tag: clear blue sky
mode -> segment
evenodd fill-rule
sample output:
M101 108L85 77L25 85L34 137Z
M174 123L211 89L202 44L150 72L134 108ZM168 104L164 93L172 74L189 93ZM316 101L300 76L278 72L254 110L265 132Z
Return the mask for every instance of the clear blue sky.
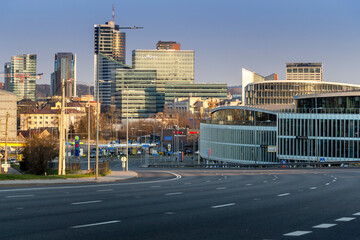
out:
M183 50L195 50L195 82L208 83L226 83L231 86L241 84L241 68L243 67L263 75L278 73L280 79L285 79L285 62L324 62L324 80L348 83L359 84L360 52L360 1L340 0L303 0L299 1L279 0L183 0L179 1L159 0L130 0L126 1L112 0L59 0L13 0L9 1L1 1L0 14L1 40L0 49L1 73L4 63L10 61L11 56L26 53L31 54L35 53L38 57L37 71L44 73L43 79L37 82L50 84L50 74L53 70L54 54L58 52L73 52L77 54L78 66L78 81L93 82L93 25L104 23L111 19L111 5L115 5L115 22L123 26L144 26L142 30L127 30L127 64L131 65L131 50L136 49L154 49L158 40L168 40L180 42Z

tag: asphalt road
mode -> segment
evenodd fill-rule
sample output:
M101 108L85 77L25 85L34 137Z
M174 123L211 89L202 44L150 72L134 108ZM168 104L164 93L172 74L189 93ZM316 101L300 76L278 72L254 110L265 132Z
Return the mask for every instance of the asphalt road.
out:
M115 183L53 186L41 186L9 188L0 188L0 239L166 239L338 239L360 239L360 170L349 169L259 170L225 170L221 169L191 170L152 170L139 170L140 178ZM111 163L115 168L118 163Z

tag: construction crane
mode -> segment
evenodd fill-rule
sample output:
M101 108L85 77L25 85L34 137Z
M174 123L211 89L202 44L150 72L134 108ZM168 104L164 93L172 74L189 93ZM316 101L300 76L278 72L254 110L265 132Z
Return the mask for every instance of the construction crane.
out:
M118 30L123 29L142 29L145 27L139 27L135 26L129 27L119 27L118 25L114 25L117 27L114 29ZM115 12L114 5L112 5L112 20L115 24Z

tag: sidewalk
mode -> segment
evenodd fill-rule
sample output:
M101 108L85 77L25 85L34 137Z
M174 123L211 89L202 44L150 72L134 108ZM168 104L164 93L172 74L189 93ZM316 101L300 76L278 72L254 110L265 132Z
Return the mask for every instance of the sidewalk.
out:
M112 182L129 179L137 177L139 175L135 172L131 171L126 172L124 171L112 171L110 175L104 176L99 176L97 181L93 177L91 178L78 178L58 179L54 179L32 180L1 180L0 183L0 187L8 186L21 185L39 185L60 184L64 184L91 183L99 183ZM11 167L8 171L10 172Z

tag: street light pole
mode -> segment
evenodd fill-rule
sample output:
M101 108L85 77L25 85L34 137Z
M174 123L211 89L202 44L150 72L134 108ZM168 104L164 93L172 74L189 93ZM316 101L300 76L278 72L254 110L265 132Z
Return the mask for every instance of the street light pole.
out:
M88 172L90 169L90 116L91 112L90 101L90 83L88 86L89 90L88 101Z
M127 96L126 113L126 172L128 172L128 161L129 163L128 154L129 149L128 146L128 141L129 143L128 134L128 103L129 99L128 84L126 86L127 90L126 93L127 91Z
M96 158L95 175L95 180L99 179L98 178L98 165L99 149L98 145L99 137L99 100L100 102L99 95L99 79L97 79L97 110L96 108L97 113L96 130ZM97 74L99 77L99 72L97 71L98 72Z

